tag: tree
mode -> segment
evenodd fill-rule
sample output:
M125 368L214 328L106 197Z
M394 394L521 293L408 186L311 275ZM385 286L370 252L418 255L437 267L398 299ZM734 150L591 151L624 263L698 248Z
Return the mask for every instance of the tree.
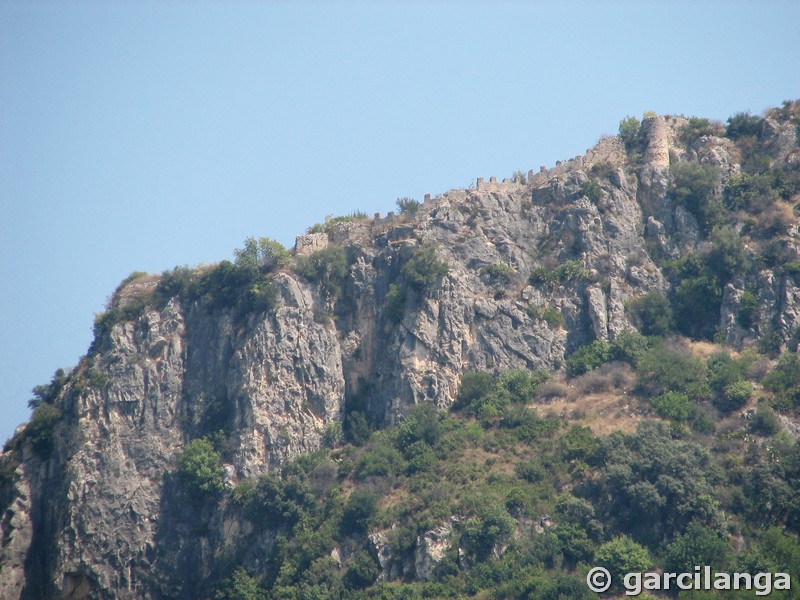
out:
M396 431L397 447L403 452L415 442L423 442L432 446L437 440L441 433L440 417L434 405L430 403L422 403L413 407L402 423L398 427Z
M266 600L268 597L267 591L260 587L257 579L248 575L244 568L238 567L233 573L231 577L223 580L218 587L214 597L215 600Z
M735 274L742 274L749 270L750 266L746 250L739 234L732 227L727 226L716 227L711 231L710 239L712 246L706 258L706 263L711 272L715 274L723 284L731 280Z
M253 271L268 272L288 266L291 262L291 254L278 242L269 238L263 237L257 239L250 237L245 240L243 249L234 250L235 264L238 268Z
M603 340L595 340L595 341L576 350L566 361L567 367L567 374L571 377L575 377L589 371L597 368L610 360L611 354L611 348L609 343Z
M707 232L711 231L714 226L720 223L725 210L721 200L716 193L720 183L720 173L717 167L689 162L691 163L676 163L670 167L672 179L668 195L678 204L683 206L694 215L702 229Z
M68 378L64 370L60 368L55 371L50 384L46 384L35 386L32 391L34 397L28 401L28 406L33 409L43 404L52 404L67 382Z
M749 382L740 379L726 386L723 390L722 394L715 397L714 402L715 406L724 413L728 413L741 408L746 405L753 392L753 386Z
M707 368L698 358L686 356L670 350L663 343L646 351L642 356L637 367L637 379L640 388L652 395L662 394L668 391L674 391L683 392L689 394L696 393L705 382Z
M192 491L205 495L216 495L224 490L224 478L225 472L222 466L220 454L215 450L210 440L206 438L199 438L190 442L179 455L177 460L178 470L184 482Z
M341 291L341 283L347 272L347 260L344 249L340 246L332 245L317 251L296 261L295 271L302 276L309 280L319 284L323 292L330 298L337 298Z
M473 402L490 393L494 388L494 377L489 373L481 371L477 372L467 372L462 375L457 397L453 407L457 409L469 407Z
M705 273L692 277L688 277L680 281L674 289L673 299L675 318L677 329L683 334L694 339L711 339L716 331L716 327L720 319L719 312L722 299L722 289L717 280L712 275Z
M728 543L715 531L698 523L692 523L686 531L680 535L668 546L665 564L665 571L672 572L692 572L696 565L707 565L718 571L724 570L729 566L730 558L730 549Z
M651 348L653 344L651 339L644 336L637 331L627 330L617 335L611 346L611 360L626 362L635 368L638 365L639 361L646 351Z
M744 329L748 329L752 326L756 319L758 310L758 300L756 295L752 291L746 290L741 295L739 302L739 307L737 317L739 323Z
M748 112L740 112L727 119L726 136L734 141L744 137L750 136L755 137L759 135L763 123L763 119Z
M350 495L344 509L340 523L340 529L343 534L364 533L368 526L370 521L377 511L378 501L377 496L372 492L367 490L355 489Z
M45 460L50 457L55 446L55 429L62 416L62 412L57 406L47 403L42 403L35 408L30 419L23 432L24 438L30 441L34 451L41 459Z
M629 154L637 149L638 134L640 129L641 123L638 118L632 116L628 116L619 122L619 137Z
M429 290L439 277L445 275L448 271L448 265L437 257L434 245L424 245L415 249L412 256L401 270L413 288L420 292Z
M344 580L350 588L361 589L365 588L374 583L380 573L380 570L371 556L363 551L359 551L350 564L345 574Z
M386 295L384 313L385 317L392 323L399 323L402 319L404 314L407 301L407 293L405 288L401 287L396 284L392 283Z
M464 531L462 539L469 551L481 561L491 555L492 551L497 544L507 541L513 533L515 522L502 505L488 502L478 508L477 515L468 519L464 525Z
M647 549L635 542L627 536L623 535L601 545L595 553L595 564L604 567L611 573L612 581L618 584L622 582L625 574L631 572L642 572L647 570L652 563Z
M642 334L646 336L664 336L671 330L673 320L672 309L666 297L657 291L653 290L640 297L627 302L625 307L631 314L634 320L638 324Z
M410 216L414 216L418 211L422 203L414 199L406 197L397 198L396 205L400 214L407 214Z
M519 184L524 185L527 183L527 175L522 170L517 170L512 173L511 180L512 181Z
M781 429L780 422L770 407L765 404L759 404L750 425L751 431L760 435L768 436L773 435Z
M670 419L679 422L684 422L689 420L693 413L693 405L686 394L675 392L668 392L652 399L651 401L657 412L662 418Z

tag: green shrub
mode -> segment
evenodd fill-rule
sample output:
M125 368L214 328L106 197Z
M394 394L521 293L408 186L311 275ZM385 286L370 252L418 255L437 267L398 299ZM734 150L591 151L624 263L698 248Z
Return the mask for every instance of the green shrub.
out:
M338 298L341 292L342 282L347 272L347 261L344 249L340 246L332 245L295 260L295 271L303 277L319 285L322 292L330 299Z
M402 319L405 312L407 301L407 293L405 289L393 283L389 285L389 289L386 295L384 313L386 319L392 323L399 323Z
M592 203L597 204L603 199L603 190L595 181L587 180L580 185L579 192L581 195L587 197Z
M32 448L39 458L43 460L50 458L55 447L55 429L62 417L62 413L60 409L52 404L46 403L42 403L35 408L28 423L23 432L23 439L30 441Z
M346 410L345 417L343 423L343 433L345 440L356 446L363 446L369 439L372 431L366 415L362 410Z
M549 379L549 375L543 371L531 372L519 369L506 372L496 378L487 373L480 372L463 374L459 393L453 406L453 410L462 410L483 420L489 420L501 416L508 405L512 403L523 404L531 402L540 385Z
M408 460L407 473L410 475L421 472L425 472L429 470L436 464L437 458L431 446L423 441L417 441L408 446L405 450L405 454Z
M530 283L533 284L541 283L552 284L558 282L558 275L556 271L552 269L548 269L544 267L534 267L531 272L529 279Z
M689 420L693 413L693 406L687 395L682 393L669 391L650 400L660 417L678 422L685 422Z
M564 459L568 461L580 461L592 465L596 465L601 461L602 453L602 443L594 436L589 428L578 425L573 425L561 438L559 442L560 451Z
M541 318L552 327L559 327L563 326L564 322L563 316L561 314L556 308L552 307L545 307L541 313Z
M724 413L728 413L741 408L746 405L753 392L753 386L748 382L741 379L726 386L721 395L715 397L714 402L715 406Z
M585 268L581 262L577 260L568 260L563 263L554 269L548 269L541 267L532 269L530 280L531 284L542 283L552 284L558 282L586 280L590 279L589 271Z
M760 403L757 408L750 424L751 431L759 435L770 436L776 434L781 428L779 420L771 408L764 403Z
M3 453L0 457L0 491L0 507L4 512L7 507L7 503L13 500L6 495L11 486L18 478L16 471L21 463L20 456L20 452L14 446L13 440L8 440L3 449Z
M269 596L266 590L260 587L258 578L248 575L245 569L241 567L237 567L229 578L224 579L216 588L214 600L267 600Z
M567 260L556 269L559 281L588 280L590 276L588 271L579 260Z
M708 372L707 377L709 387L714 391L721 394L727 386L741 380L743 376L744 371L742 363L738 361L725 352L713 354L707 361Z
M709 165L702 165L698 163L674 163L670 168L672 179L668 193L669 197L678 204L683 206L696 218L698 223L705 232L710 232L714 226L721 225L724 217L724 207L716 192L721 180L719 168Z
M94 350L98 341L105 338L111 331L116 324L126 321L133 321L138 319L144 314L148 307L156 305L155 296L152 291L143 290L127 299L123 306L117 305L109 306L106 311L98 314L95 317L93 329L94 339L90 353ZM121 283L118 290L125 286Z
M671 330L673 320L672 309L667 298L657 291L653 290L638 298L628 301L625 305L626 310L630 312L633 319L643 334L647 336L664 336Z
M759 135L763 124L763 119L748 112L740 112L727 119L726 136L734 141L746 136L751 136L755 137Z
M800 259L795 259L783 263L780 267L780 272L790 275L797 275L800 271Z
M478 508L476 516L470 518L465 522L462 537L462 542L468 551L479 560L483 560L490 556L495 546L509 540L514 528L515 522L504 507L489 501L484 503Z
M711 413L711 411L700 407L695 407L690 423L691 426L694 431L700 434L713 434L716 428L715 425L715 417Z
M653 346L653 341L636 331L622 331L611 344L610 353L611 360L625 362L629 364L635 368L646 351Z
M201 274L195 292L209 310L219 310L234 307L243 295L244 291L253 283L255 274L251 271L237 268L234 264L224 259L219 264Z
M679 332L695 339L712 339L720 318L719 314L722 297L722 287L718 277L709 267L703 255L691 254L679 260L670 263L665 267L673 283L673 289L670 299L676 326Z
M592 175L601 178L608 179L615 173L616 169L612 163L608 162L600 162L593 165L590 171Z
M466 372L462 375L457 398L452 408L457 409L467 407L480 398L489 394L494 388L495 381L493 376L489 373L481 371L479 372Z
M788 392L800 386L800 355L794 352L787 352L782 355L774 369L768 374L764 378L761 383L765 389L774 393L779 394Z
M406 214L413 217L418 211L422 203L414 199L406 197L397 198L396 203L397 208L400 214Z
M246 312L270 312L275 308L278 302L279 292L277 288L271 281L262 279L255 282L248 288L243 298L242 307Z
M746 250L739 234L729 226L723 226L713 228L710 237L711 249L705 256L705 262L711 272L715 274L723 284L729 281L737 274L744 274L750 269L750 265Z
M309 486L304 473L288 473L285 467L283 477L276 474L263 475L259 477L257 482L253 488L247 488L234 495L242 506L248 519L264 527L276 528L281 527L290 528L294 526L313 512L316 500Z
M349 588L354 589L363 589L374 583L380 574L380 569L373 558L367 552L359 551L350 564L345 574L344 579Z
M733 210L743 210L756 213L762 211L773 202L783 196L783 190L774 172L761 174L733 173L727 180L723 193L723 199L726 207Z
M236 267L245 270L266 273L289 266L292 260L291 254L277 241L264 237L257 239L250 237L245 240L243 249L234 250Z
M549 374L545 371L537 371L533 372L522 369L515 369L504 372L498 376L496 385L498 389L503 391L508 394L511 402L523 404L531 402L540 385L549 379Z
M745 329L749 329L755 321L757 314L758 303L757 296L752 292L748 290L745 290L740 297L737 318L739 325Z
M191 491L203 495L215 495L221 493L224 489L224 478L225 472L222 466L220 454L215 450L211 441L206 438L199 438L190 442L179 455L177 461L178 471L184 483Z
M177 266L170 271L164 271L161 275L156 287L155 294L156 303L159 307L163 308L170 298L177 297L182 299L186 299L193 295L193 289L197 284L197 276L195 271L190 268Z
M403 274L413 288L420 292L429 291L439 278L447 274L448 270L447 263L437 257L434 245L423 245L415 249L412 256L405 264L402 269Z
M630 153L637 151L641 151L641 142L639 139L639 134L641 123L638 118L632 116L628 116L619 122L619 138L623 143L627 152Z
M405 453L410 446L418 442L433 446L442 434L441 418L433 404L429 403L422 403L412 407L401 424L397 426L395 434L397 448Z
M393 448L386 446L379 446L364 453L361 458L356 469L356 477L362 480L371 477L381 477L397 475L404 471L406 467L404 459L398 451Z
M350 495L344 508L340 523L340 530L345 535L364 533L367 529L371 520L377 512L378 503L378 499L375 493L366 490L356 489Z
M527 314L533 319L546 321L545 322L550 326L555 328L563 326L564 320L560 312L555 307L546 307L531 305L526 308Z
M611 573L612 582L615 582L615 587L619 587L626 573L646 571L652 564L649 554L646 548L638 544L628 537L623 535L601 545L595 553L595 563L607 569Z
M611 359L611 347L609 343L603 340L597 340L587 345L583 346L574 352L566 361L567 369L567 373L569 377L575 377L582 374L597 368Z
M59 368L55 372L50 383L36 386L32 389L33 398L28 401L28 405L32 410L43 404L52 404L66 384L69 380L64 369Z
M710 565L714 571L725 571L730 563L730 548L726 540L717 532L698 523L692 523L686 532L678 536L667 548L667 553L665 561L665 570L672 572L692 572L697 565Z
M498 263L484 267L484 271L491 277L494 279L506 281L510 280L516 272L512 266L506 263Z
M680 133L680 139L685 144L689 144L694 141L703 136L719 136L724 134L724 128L721 123L704 118L690 117L687 124Z
M704 363L697 358L686 356L669 350L665 345L661 344L649 349L642 355L636 370L638 387L651 395L658 395L669 391L682 392L691 397L700 393L705 383L707 369Z

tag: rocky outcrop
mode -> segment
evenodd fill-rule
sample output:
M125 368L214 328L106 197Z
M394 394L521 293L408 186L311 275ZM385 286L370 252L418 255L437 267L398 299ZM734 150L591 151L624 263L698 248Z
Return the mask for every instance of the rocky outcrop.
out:
M449 522L429 531L418 537L415 554L415 573L417 578L425 580L432 577L437 566L445 557L452 545L452 527Z

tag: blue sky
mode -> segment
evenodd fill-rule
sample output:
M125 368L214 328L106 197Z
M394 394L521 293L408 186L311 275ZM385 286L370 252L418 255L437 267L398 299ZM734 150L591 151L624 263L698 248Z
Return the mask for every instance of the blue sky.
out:
M724 119L741 110L756 112L800 96L800 2L325 2L4 2L0 4L0 442L27 418L31 387L48 381L57 368L75 365L90 343L92 322L119 281L134 270L153 272L229 258L247 236L270 236L291 247L295 236L328 214L392 211L396 198L468 186L477 176L500 177L581 154L604 134L615 134L620 118L649 111Z

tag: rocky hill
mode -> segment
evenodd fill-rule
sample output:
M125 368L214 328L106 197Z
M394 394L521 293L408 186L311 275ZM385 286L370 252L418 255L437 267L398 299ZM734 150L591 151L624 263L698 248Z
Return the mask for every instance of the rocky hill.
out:
M242 492L320 449L346 453L369 446L372 433L408 423L416 405L434 405L444 416L457 400L467 406L461 381L465 373L535 372L568 389L574 377L600 366L632 331L696 346L700 340L732 355L757 353L765 374L796 350L800 320L800 253L797 208L800 197L800 103L789 102L761 117L740 113L724 124L697 118L660 115L622 121L619 136L603 138L583 156L503 181L478 179L475 187L397 203L403 211L383 217L357 214L313 226L290 253L268 239L248 240L234 261L196 269L180 268L155 276L136 273L118 287L106 312L96 320L94 343L75 369L34 390L32 418L6 445L0 461L0 596L4 598L222 598L234 572L268 586L270 566L286 539L287 516L261 522L245 509ZM392 558L379 527L362 531L383 581L428 579L452 544L443 542L462 518L453 513L435 530L419 531L406 557ZM792 382L771 391L753 374L749 384L772 400L786 430L796 436L796 405L784 395ZM714 395L713 382L707 394L688 394L710 421L722 421L731 411ZM343 573L352 573L363 555L340 544L323 552L334 557ZM631 421L658 417L642 385L627 388L633 405L644 407ZM350 492L349 474L341 468L330 473L343 502ZM544 527L509 510L518 531ZM561 414L561 425L585 417ZM477 409L464 417L492 420ZM456 569L470 570L466 558Z

